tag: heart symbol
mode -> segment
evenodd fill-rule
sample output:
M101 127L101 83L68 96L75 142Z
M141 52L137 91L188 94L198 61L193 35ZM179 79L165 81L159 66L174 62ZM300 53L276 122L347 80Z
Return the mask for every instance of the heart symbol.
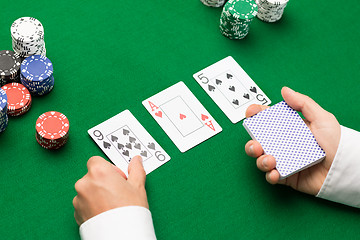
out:
M126 150L122 152L123 155L128 156L129 156L129 152L130 151Z
M124 146L127 147L128 149L132 149L132 145L129 143L128 143Z
M117 137L112 135L111 138L112 141L115 142L119 139Z
M155 150L155 144L153 143L149 143L148 146L150 149Z
M214 92L215 87L211 85L208 85L208 87L209 91L213 91Z
M250 90L252 92L257 93L257 91L256 87L251 87Z
M236 105L239 105L239 102L236 98L235 101L234 99L232 103Z
M234 86L230 86L229 89L230 90L235 92L235 87Z
M147 152L145 151L143 151L139 154L142 156L147 157Z
M162 113L163 112L159 111L155 113L155 115L161 118L162 118Z
M232 75L227 73L226 75L228 79L230 79L234 76Z
M130 136L129 139L130 142L132 143L136 141L136 139L135 138Z
M216 79L216 83L217 85L221 85L222 81L218 79Z
M201 118L203 122L204 121L209 118L209 117L203 114L201 114Z
M104 141L103 144L104 148L106 149L110 149L111 145L110 143Z
M124 148L124 145L119 143L118 144L118 149L120 149Z
M180 114L180 120L182 120L187 117L183 114Z
M141 147L140 143L136 143L134 146L134 148L139 149L140 151Z
M243 97L247 99L249 99L249 94L244 94Z
M123 129L123 135L128 135L129 134L129 130L125 129Z

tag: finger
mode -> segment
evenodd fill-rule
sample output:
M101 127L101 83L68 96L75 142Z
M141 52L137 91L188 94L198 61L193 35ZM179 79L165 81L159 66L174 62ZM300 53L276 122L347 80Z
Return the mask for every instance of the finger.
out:
M253 104L249 106L246 111L246 118L250 117L270 107L267 106L254 104Z
M256 158L262 155L263 154L263 150L259 142L252 140L249 140L245 146L245 150L248 156Z
M276 161L274 157L270 155L263 155L258 158L256 162L258 169L264 172L268 172L272 170L276 167Z
M279 182L280 176L279 172L276 170L274 169L266 173L266 180L271 184L277 184Z
M307 96L297 92L287 87L283 87L281 91L281 93L285 101L289 106L298 111L302 112L302 113L307 120L311 122L315 121L316 119L323 116L323 113L327 113L321 106L317 104L314 100Z
M128 182L135 186L139 187L145 187L146 174L144 169L141 156L136 156L131 159L128 169L129 176L128 177Z

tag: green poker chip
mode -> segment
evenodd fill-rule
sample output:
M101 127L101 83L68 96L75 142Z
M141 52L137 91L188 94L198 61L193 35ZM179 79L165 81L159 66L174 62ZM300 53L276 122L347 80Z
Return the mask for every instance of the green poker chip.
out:
M242 39L247 35L249 31L250 25L254 17L256 17L258 9L256 2L253 0L229 0L225 5L221 14L220 19L220 32L226 37L233 39Z

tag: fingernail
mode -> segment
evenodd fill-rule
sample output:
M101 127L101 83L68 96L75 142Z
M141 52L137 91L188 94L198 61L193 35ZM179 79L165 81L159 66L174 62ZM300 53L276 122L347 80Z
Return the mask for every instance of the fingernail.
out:
M268 159L269 158L265 157L262 162L263 165L266 169L268 165Z
M254 149L252 144L249 148L249 153L252 155L254 155Z

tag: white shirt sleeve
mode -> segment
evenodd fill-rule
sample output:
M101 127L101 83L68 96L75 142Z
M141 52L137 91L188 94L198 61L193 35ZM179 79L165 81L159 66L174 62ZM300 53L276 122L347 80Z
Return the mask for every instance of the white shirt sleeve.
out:
M138 206L128 206L110 210L97 215L83 223L80 227L80 235L82 240L119 240L123 239L128 240L156 240L156 238L151 215L150 211L146 208Z
M319 192L316 196L322 198L351 206L360 208L360 132L341 126L341 137L336 155L324 182Z

